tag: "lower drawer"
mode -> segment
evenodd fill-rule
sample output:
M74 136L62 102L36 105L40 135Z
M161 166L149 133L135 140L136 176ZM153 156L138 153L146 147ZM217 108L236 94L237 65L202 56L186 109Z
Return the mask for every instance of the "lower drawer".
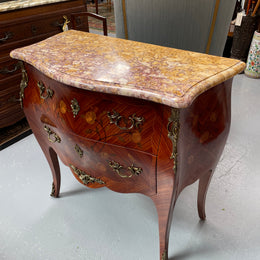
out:
M17 77L13 77L8 80L4 81L0 81L0 128L2 128L13 124L25 117L19 101L19 94L20 86L19 88L20 82L21 80L19 74Z
M43 125L45 139L49 138L52 143L53 141L53 148L64 163L69 166L77 179L83 184L93 188L105 186L117 192L132 193L142 193L148 195L156 194L156 156L146 153L118 146L95 141L72 134L65 133L61 130L57 129L50 125Z

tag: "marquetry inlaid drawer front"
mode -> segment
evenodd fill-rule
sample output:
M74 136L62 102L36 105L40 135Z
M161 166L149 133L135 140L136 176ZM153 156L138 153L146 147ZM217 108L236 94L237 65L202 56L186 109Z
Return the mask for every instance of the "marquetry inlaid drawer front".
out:
M146 153L120 147L90 140L86 138L79 137L70 133L64 133L64 131L48 124L42 124L42 135L45 139L54 149L63 162L70 167L74 175L81 183L90 187L95 187L106 186L109 188L118 192L133 192L154 194L156 191L156 181L155 177L156 167L156 157Z
M161 106L152 102L137 100L132 98L116 96L108 94L92 92L76 88L70 87L54 81L35 71L35 78L30 80L29 86L26 90L25 95L34 95L33 100L36 106L35 108L45 112L46 118L54 123L59 128L77 135L83 137L101 142L112 144L146 152L156 155L160 139L160 135L162 124L161 120L162 114ZM41 106L37 108L37 104Z

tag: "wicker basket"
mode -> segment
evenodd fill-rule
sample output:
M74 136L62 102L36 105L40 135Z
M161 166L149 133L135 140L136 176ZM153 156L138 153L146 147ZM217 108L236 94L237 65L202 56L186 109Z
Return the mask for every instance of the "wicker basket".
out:
M233 42L231 52L231 58L239 59L240 60L246 62L252 38L257 27L257 21L256 17L248 16L244 16L242 20L241 26L235 26L235 28L233 38Z

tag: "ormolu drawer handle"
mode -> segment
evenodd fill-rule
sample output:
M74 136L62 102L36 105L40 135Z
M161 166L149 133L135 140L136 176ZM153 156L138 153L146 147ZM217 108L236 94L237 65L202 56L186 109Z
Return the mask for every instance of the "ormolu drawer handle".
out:
M4 67L0 69L0 73L3 74L10 74L16 72L20 67L18 62L17 65L16 63L13 69L8 69L8 67Z
M9 98L8 101L10 103L17 102L21 102L21 98L19 98L19 99L14 96L13 96Z
M105 182L97 178L91 176L85 173L85 172L70 164L70 166L73 171L79 178L83 183L83 184L88 185L86 184L92 183L105 184Z
M5 37L4 37L0 39L0 43L2 43L6 41L11 38L12 38L13 34L12 32L5 32Z
M110 161L109 164L109 165L113 170L114 171L121 177L124 178L131 178L133 176L138 176L143 172L142 168L134 166L134 164L133 164L126 169L130 171L130 175L125 175L120 172L121 169L123 169L123 166L118 163L114 161Z
M144 118L142 117L137 117L135 113L131 116L126 119L126 117L122 116L117 112L114 110L113 109L113 113L109 112L107 112L107 115L109 119L111 124L115 124L119 129L124 130L130 130L133 128L139 129L140 125L142 125L144 121ZM123 122L124 127L123 125L119 123L122 122Z
M47 133L48 135L48 139L51 143L55 143L56 142L61 143L61 138L47 126L45 124L44 129ZM53 138L50 137L53 136Z
M45 99L49 98L53 98L52 97L54 93L54 91L52 89L48 88L46 89L45 85L41 82L38 82L37 85L39 87L40 93L40 97L45 100ZM45 96L43 95L46 90L46 94Z
M56 21L52 23L53 26L62 28L63 24L64 23L58 23L60 22Z

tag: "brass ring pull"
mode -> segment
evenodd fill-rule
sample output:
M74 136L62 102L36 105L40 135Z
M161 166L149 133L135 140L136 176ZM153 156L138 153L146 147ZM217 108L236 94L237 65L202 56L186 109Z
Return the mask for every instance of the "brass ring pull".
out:
M11 38L12 38L13 34L14 33L9 32L5 32L5 37L4 37L0 39L0 43L2 43L6 41Z
M113 170L114 171L121 177L124 178L131 178L133 176L138 176L143 172L142 168L134 166L134 164L133 164L126 169L130 171L130 175L125 175L120 172L121 169L123 169L123 166L118 163L114 161L110 161L109 164L109 165Z
M48 135L48 139L51 143L55 143L56 142L61 143L61 138L47 126L45 124L44 129L47 133ZM50 137L53 136L53 138Z
M39 82L37 84L38 88L39 86L40 93L40 97L44 100L49 98L53 98L52 97L54 93L54 91L52 89L48 88L46 89L45 85L43 84L45 83ZM44 92L46 92L46 93L45 97L44 94L43 96Z
M117 112L114 110L113 109L113 113L109 112L107 112L107 115L109 119L111 124L115 124L120 130L130 130L133 128L139 129L140 125L142 125L144 122L144 118L142 117L137 117L135 113L131 116L127 117L129 118L127 119L123 116L122 116ZM124 126L121 125L122 120Z

